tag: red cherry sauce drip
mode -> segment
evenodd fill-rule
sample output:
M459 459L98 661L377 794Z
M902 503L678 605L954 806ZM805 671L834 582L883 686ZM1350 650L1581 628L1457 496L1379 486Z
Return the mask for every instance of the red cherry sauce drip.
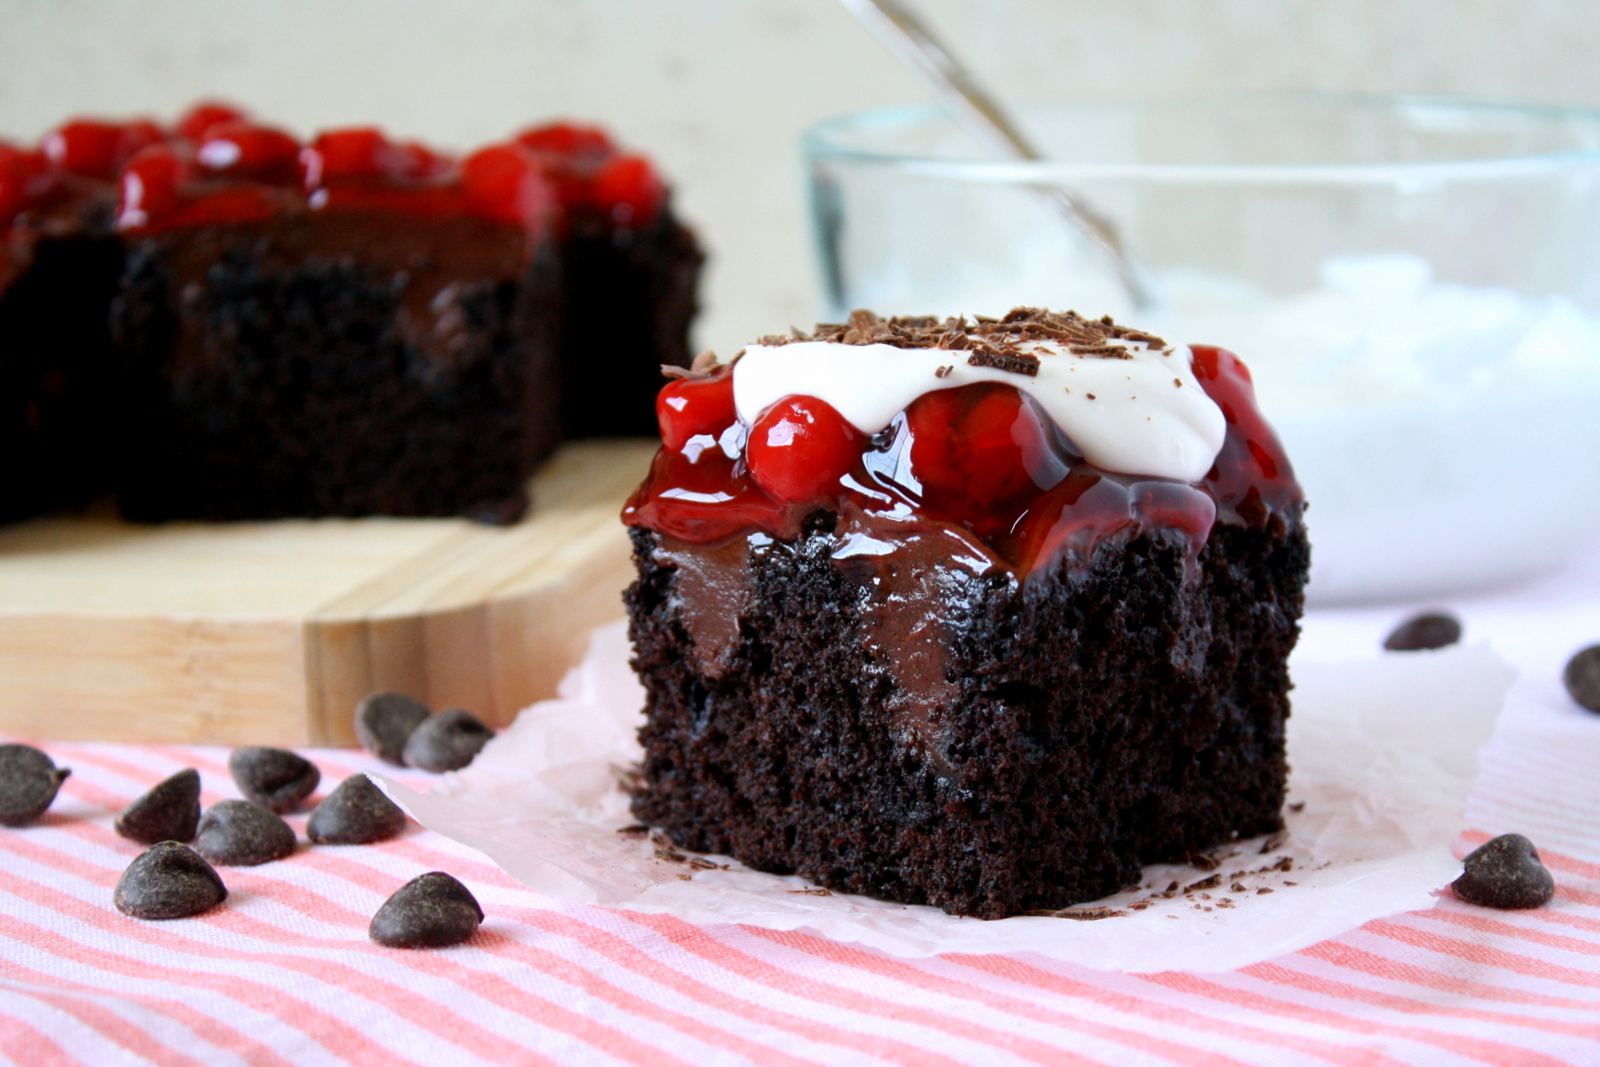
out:
M1029 575L1066 557L1074 568L1087 567L1097 546L1109 538L1145 532L1179 537L1192 570L1215 522L1259 527L1274 513L1297 513L1303 498L1279 443L1255 405L1249 371L1231 352L1199 345L1193 349L1196 376L1227 419L1225 443L1212 470L1197 484L1103 471L1086 462L1031 398L1004 383L982 383L924 394L871 440L853 431L830 406L813 397L787 397L759 416L744 446L733 403L731 368L704 379L683 379L665 386L658 403L664 446L623 512L624 521L690 544L710 545L755 529L783 539L798 534L805 516L818 508L839 512L895 541L917 530L943 529L963 534L1019 575Z

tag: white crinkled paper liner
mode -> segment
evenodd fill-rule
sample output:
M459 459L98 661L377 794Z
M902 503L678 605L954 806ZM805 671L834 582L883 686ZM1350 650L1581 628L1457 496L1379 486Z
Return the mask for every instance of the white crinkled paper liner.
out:
M1073 910L1108 906L1121 914L1089 922L1029 915L988 922L850 895L822 893L800 879L753 872L724 857L687 858L638 834L616 832L632 822L615 772L638 761L642 692L627 665L629 652L623 624L596 629L588 655L562 682L559 697L529 707L463 771L447 776L426 795L385 779L384 788L424 826L482 851L525 885L561 900L672 915L700 924L737 923L775 929L805 929L900 956L1028 951L1095 968L1138 972L1230 970L1299 949L1383 916L1430 906L1434 893L1460 872L1448 849L1477 773L1477 750L1489 739L1515 671L1485 645L1335 664L1295 663L1289 738L1291 774L1287 841L1242 841L1218 851L1216 871L1169 865L1147 868L1141 887Z

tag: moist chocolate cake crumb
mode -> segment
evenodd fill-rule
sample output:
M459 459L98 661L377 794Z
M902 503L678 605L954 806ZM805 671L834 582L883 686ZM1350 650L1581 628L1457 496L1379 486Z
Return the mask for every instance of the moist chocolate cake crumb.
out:
M953 692L950 706L922 725L894 698L896 683L866 639L866 588L832 557L834 515L816 512L799 536L750 547L743 609L729 654L708 672L690 636L675 565L658 550L658 534L632 529L638 580L627 593L635 664L647 691L644 768L633 789L635 818L665 830L679 850L731 856L760 871L799 875L823 887L991 919L1094 900L1137 882L1141 865L1184 858L1236 839L1282 830L1289 650L1295 639L1309 552L1299 520L1274 514L1261 526L1217 525L1190 570L1180 540L1158 533L1107 541L1077 570L1067 559L1024 580L1002 573L953 582L944 592L950 631L940 674Z

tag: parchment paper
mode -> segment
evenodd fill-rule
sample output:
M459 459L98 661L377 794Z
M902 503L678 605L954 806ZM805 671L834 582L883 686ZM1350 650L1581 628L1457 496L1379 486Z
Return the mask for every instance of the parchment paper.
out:
M817 889L799 879L752 872L728 858L690 856L643 834L617 832L632 823L616 774L640 756L635 735L643 694L627 665L628 645L620 622L594 631L588 656L562 683L559 698L530 706L463 771L445 777L426 795L386 779L380 784L424 826L483 851L518 881L560 900L674 915L699 924L738 923L774 929L805 929L900 956L1027 951L1096 968L1141 972L1230 970L1296 950L1383 916L1425 907L1461 869L1446 847L1461 828L1463 806L1477 776L1477 750L1488 740L1516 672L1484 644L1334 664L1296 662L1289 748L1292 770L1287 839L1240 841L1215 852L1216 867L1147 867L1141 887L1068 910L1102 919L1024 916L989 922Z

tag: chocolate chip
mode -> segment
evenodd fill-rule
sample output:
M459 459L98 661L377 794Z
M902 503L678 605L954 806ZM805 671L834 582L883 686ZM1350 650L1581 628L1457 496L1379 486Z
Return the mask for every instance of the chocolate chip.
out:
M292 810L314 791L320 781L320 773L314 765L299 755L283 749L260 746L247 746L235 750L229 757L230 774L246 799L279 814Z
M226 888L217 872L201 855L187 845L172 840L156 844L136 858L121 875L114 890L114 904L119 911L134 918L156 920L186 917L202 913L222 902L227 896Z
M406 825L407 817L402 809L387 797L377 785L364 774L356 774L347 778L313 810L307 826L307 836L312 842L320 844L364 844L384 840L398 835Z
M32 822L46 811L56 796L62 781L71 774L69 768L57 768L45 753L28 745L16 744L0 744L0 824L7 826L21 826Z
M201 786L198 772L192 768L180 771L168 777L130 804L115 820L114 829L119 835L142 844L151 845L163 841L187 842L194 839L201 812L200 795Z
M409 766L436 773L460 769L470 764L481 749L495 736L493 731L472 713L461 708L450 708L430 717L417 726L405 744L403 755L404 761Z
M1544 867L1532 842L1521 834L1505 834L1492 839L1469 854L1464 861L1464 873L1451 885L1455 895L1470 903L1500 909L1524 909L1541 907L1553 898L1554 882L1549 871Z
M1461 639L1462 629L1460 621L1453 615L1441 612L1427 612L1415 616L1398 625L1384 640L1383 647L1390 651L1412 651L1437 649L1457 643Z
M378 944L398 948L418 948L441 947L462 943L473 935L483 920L484 913L471 892L455 878L445 872L430 872L417 877L400 888L384 903L373 917L369 926L369 938Z
M355 714L355 728L358 739L366 750L389 763L399 766L405 766L403 754L409 736L431 713L426 706L408 696L394 692L377 692L368 696L358 704Z
M296 845L295 832L280 816L260 806L240 800L223 800L211 806L200 820L194 847L204 858L215 864L234 866L253 866L287 857L294 852Z
M1580 650L1568 661L1563 674L1563 679L1568 692L1579 705L1593 712L1600 712L1600 644Z

